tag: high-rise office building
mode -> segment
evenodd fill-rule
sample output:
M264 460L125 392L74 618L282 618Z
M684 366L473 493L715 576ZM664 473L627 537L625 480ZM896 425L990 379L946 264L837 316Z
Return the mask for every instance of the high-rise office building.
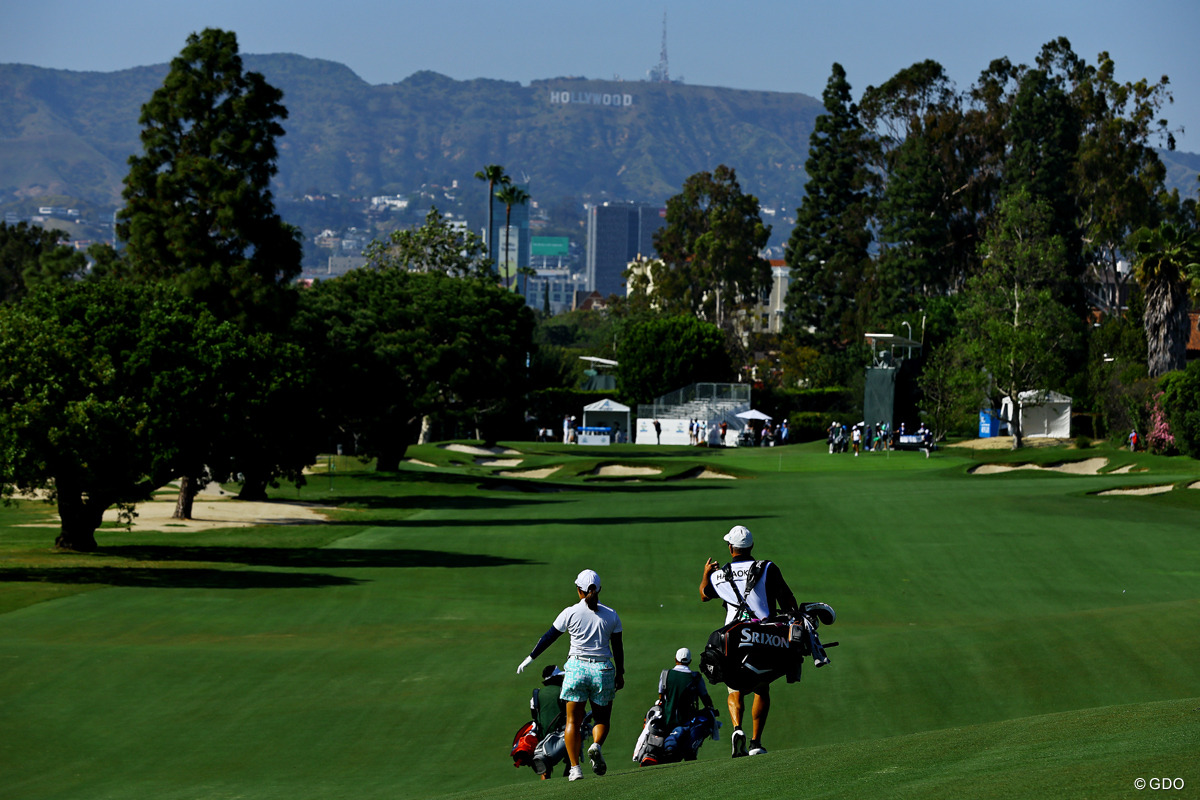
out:
M590 207L588 215L587 250L585 271L588 289L596 291L606 297L611 294L623 295L625 291L625 279L621 276L628 264L639 256L650 258L657 257L652 243L654 232L665 225L664 211L661 207L641 204L606 204Z

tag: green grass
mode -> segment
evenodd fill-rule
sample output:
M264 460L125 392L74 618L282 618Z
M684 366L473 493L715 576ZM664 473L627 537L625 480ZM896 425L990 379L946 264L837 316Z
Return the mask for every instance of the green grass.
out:
M96 798L552 796L578 788L513 769L506 753L537 680L513 672L560 608L573 601L572 577L583 567L597 568L625 626L628 679L615 704L604 796L685 797L726 781L760 797L1015 797L1128 796L1136 777L1188 776L1198 731L1196 664L1200 662L1200 491L1182 488L1200 475L1197 462L1130 454L1108 447L963 454L956 451L829 456L819 444L774 449L600 448L513 444L527 453L519 470L563 464L549 480L503 478L470 456L432 446L412 448L408 456L439 465L380 477L351 459L275 496L335 505L332 525L153 533L101 530L101 553L84 556L53 552L54 529L17 527L46 516L44 508L25 503L0 513L0 798ZM721 611L699 602L696 588L704 559L723 555L722 534L739 522L755 531L758 556L777 561L801 600L826 600L838 610L830 667L806 671L800 686L777 686L763 760L729 761L726 741L705 745L700 763L640 771L627 759L660 672L680 645L699 650ZM982 459L1054 462L1098 456L1139 465L1144 472L1090 476L1027 472L973 477L967 470ZM594 476L597 465L657 466L663 472L634 481ZM1149 497L1097 497L1101 489L1165 482L1181 488ZM703 466L743 477L735 481L686 479ZM566 659L561 641L534 668Z

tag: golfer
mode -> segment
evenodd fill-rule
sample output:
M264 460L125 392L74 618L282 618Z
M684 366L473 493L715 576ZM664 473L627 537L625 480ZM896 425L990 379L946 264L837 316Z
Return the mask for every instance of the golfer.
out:
M600 577L594 570L584 569L575 580L579 602L564 609L517 669L518 674L565 632L570 633L570 648L560 697L566 702L567 716L565 734L565 745L571 766L567 777L572 781L583 778L580 765L582 739L581 728L587 702L591 702L593 721L593 743L587 752L594 775L601 776L606 773L606 764L600 749L607 735L615 692L623 687L624 659L620 620L616 612L598 601L601 585Z
M702 602L720 598L726 607L726 624L732 622L743 597L749 577L756 563L752 553L753 537L749 529L737 524L723 537L729 548L731 562L723 568L713 558L706 561L699 588ZM748 748L742 722L744 711L743 693L730 689L728 699L728 706L734 730L731 736L733 758L765 754L761 741L771 704L769 683L762 683L751 691L754 696L752 711L752 736ZM769 561L763 561L762 571L747 598L747 612L752 619L764 619L773 615L774 611L790 612L798 609L798 604L777 566Z

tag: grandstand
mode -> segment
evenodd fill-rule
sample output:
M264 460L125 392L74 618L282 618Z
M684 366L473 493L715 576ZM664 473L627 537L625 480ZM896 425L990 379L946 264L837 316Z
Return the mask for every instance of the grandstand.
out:
M735 415L750 409L750 385L737 383L696 383L657 398L653 403L639 404L637 408L636 444L654 444L656 440L652 422L657 419L663 427L662 444L688 444L687 423L691 420L706 421L710 430L717 430L722 420L728 424L727 444L735 444L739 433L746 427L746 422Z

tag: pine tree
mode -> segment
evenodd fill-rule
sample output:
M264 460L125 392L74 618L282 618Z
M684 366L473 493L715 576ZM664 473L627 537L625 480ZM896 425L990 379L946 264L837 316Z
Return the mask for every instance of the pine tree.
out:
M276 139L285 133L279 121L287 118L281 91L267 83L261 74L244 71L235 33L213 29L190 35L184 48L172 62L163 84L143 107L140 118L143 153L130 157L123 195L126 205L118 213L117 233L126 243L130 272L148 279L167 279L178 283L190 297L207 305L218 317L250 324L270 319L279 312L283 297L279 290L299 274L301 250L298 231L283 222L275 209L269 182L277 170Z
M867 228L867 172L864 166L866 134L850 94L851 88L842 65L835 63L822 97L826 112L818 117L810 141L806 195L797 211L797 221L785 251L792 278L786 301L785 333L798 340L835 348L851 335L855 287L867 258L871 236Z

